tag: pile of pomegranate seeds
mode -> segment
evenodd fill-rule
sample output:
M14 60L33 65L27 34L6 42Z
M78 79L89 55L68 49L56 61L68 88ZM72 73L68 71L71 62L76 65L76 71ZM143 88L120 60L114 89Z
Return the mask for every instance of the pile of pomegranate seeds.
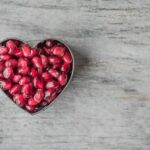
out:
M15 103L24 109L31 113L37 112L38 111L52 102L58 95L63 89L67 83L70 77L72 68L72 57L68 49L65 45L58 41L54 40L46 40L38 44L36 48L32 48L27 44L15 39L11 39L1 43L0 48L0 86L5 92L5 93L9 95Z

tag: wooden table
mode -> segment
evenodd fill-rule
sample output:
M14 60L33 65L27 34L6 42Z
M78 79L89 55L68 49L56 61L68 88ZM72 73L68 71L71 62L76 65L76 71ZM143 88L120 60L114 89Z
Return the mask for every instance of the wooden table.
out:
M70 85L62 95L45 111L34 116L31 116L18 108L1 92L0 99L0 150L150 150L150 54L150 0L54 0L0 0L0 39L2 40L8 37L17 37L34 44L43 39L51 37L61 39L71 46L76 59L76 69L74 77Z

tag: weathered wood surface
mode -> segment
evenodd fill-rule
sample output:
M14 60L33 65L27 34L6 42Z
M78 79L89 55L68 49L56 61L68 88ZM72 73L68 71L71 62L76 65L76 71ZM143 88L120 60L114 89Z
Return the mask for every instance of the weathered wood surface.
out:
M150 150L150 0L54 0L0 0L0 39L2 40L8 37L18 37L34 44L42 39L51 37L62 39L68 43L73 49L76 59L76 71L72 82L65 92L45 111L34 116L31 116L18 108L1 92L0 97L0 150L94 150Z

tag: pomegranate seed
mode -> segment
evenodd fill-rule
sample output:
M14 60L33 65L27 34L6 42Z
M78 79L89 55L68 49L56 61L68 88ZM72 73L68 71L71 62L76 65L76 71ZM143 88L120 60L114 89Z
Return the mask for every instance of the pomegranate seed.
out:
M45 86L47 90L48 89L57 89L59 87L59 83L57 81L51 80L53 81L48 81Z
M70 64L66 63L64 63L61 67L60 71L61 70L63 72L68 73L70 69Z
M60 85L64 86L67 82L68 77L67 76L64 72L63 74L61 74L58 78L58 82L59 80Z
M5 61L9 59L10 59L11 56L8 54L2 54L4 55L0 55L0 59Z
M31 97L33 92L32 93L32 88L30 84L25 84L22 86L22 90L21 91L24 97L27 98Z
M4 78L4 77L3 73L0 73L0 78Z
M12 54L12 52L16 49L16 45L14 41L13 40L9 40L6 42L6 46L9 50L9 53Z
M42 78L46 81L50 80L52 78L50 74L46 72L43 72L42 74Z
M71 56L68 52L64 54L66 55L63 56L63 60L67 63L72 63L72 57Z
M44 99L46 100L52 96L52 94L56 91L53 89L48 89L47 91L46 89L44 96L45 94Z
M24 66L28 66L29 62L27 58L22 58L22 57L18 59L18 66L20 67Z
M8 53L8 48L3 46L0 46L0 54L4 54Z
M49 60L50 64L58 64L62 62L62 59L56 56L53 56L49 57Z
M30 112L34 112L35 108L35 107L28 105L26 105L25 108Z
M35 68L32 68L30 74L32 77L36 77L37 76L37 72Z
M21 86L19 85L14 85L9 91L10 94L13 95L20 92L21 88Z
M11 89L12 85L13 84L9 81L6 81L4 86L3 87L4 90L8 90Z
M34 100L38 103L40 103L42 100L44 96L43 90L41 89L37 89L37 90L34 96Z
M47 46L45 47L52 48L50 47L54 46L55 42L52 40L47 40L45 44Z
M4 78L8 79L8 78L12 77L13 73L13 71L12 67L6 67L3 72Z
M33 57L32 61L35 67L39 68L43 68L43 67L42 63L41 58L40 58L36 56L34 57Z
M22 57L23 55L21 50L17 48L14 50L14 55L17 57Z
M16 59L10 59L6 61L5 64L6 67L12 67L13 68L17 66L17 64L18 64Z
M23 74L23 75L28 74L30 69L29 68L28 66L22 66L24 67L19 67L18 69L18 73Z
M4 65L1 61L0 63L0 71L1 73L4 69Z
M23 55L26 57L30 57L30 48L28 44L23 44L21 48L22 50Z
M24 107L26 103L26 101L22 94L18 94L14 95L13 99L16 103L17 104L21 107Z
M35 88L43 89L44 87L44 82L42 78L38 77L34 77L33 80L33 84Z
M5 90L9 90L12 86L12 83L9 81L7 81L0 79L0 87Z
M28 102L28 105L33 106L37 105L38 103L32 98L30 98Z
M26 76L25 76L21 78L19 82L20 85L23 85L30 82L30 78Z
M65 52L65 48L61 46L57 46L53 47L53 54L61 57L63 56Z
M31 51L30 58L32 58L37 55L39 54L39 50L35 48L32 48Z
M44 48L44 52L49 55L53 54L52 53L52 49L48 48Z
M21 75L17 74L15 75L14 75L12 80L14 80L12 81L18 83L22 77Z
M43 67L46 68L48 64L48 58L44 55L40 55Z
M57 96L57 94L55 90L50 89L46 91L45 90L45 95L44 99L49 103L51 103Z
M54 78L58 78L59 74L59 72L57 70L53 69L49 69L48 71L52 77L53 75Z

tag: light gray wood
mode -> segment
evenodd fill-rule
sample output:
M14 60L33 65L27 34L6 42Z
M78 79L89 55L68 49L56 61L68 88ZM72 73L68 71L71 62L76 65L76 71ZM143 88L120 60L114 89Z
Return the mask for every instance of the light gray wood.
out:
M17 37L35 44L42 39L51 37L61 39L71 46L75 55L76 61L76 70L73 80L62 96L57 99L47 110L34 116L31 116L18 108L1 92L0 97L0 150L80 150L150 150L150 54L150 0L54 0L0 0L0 40L10 37Z

